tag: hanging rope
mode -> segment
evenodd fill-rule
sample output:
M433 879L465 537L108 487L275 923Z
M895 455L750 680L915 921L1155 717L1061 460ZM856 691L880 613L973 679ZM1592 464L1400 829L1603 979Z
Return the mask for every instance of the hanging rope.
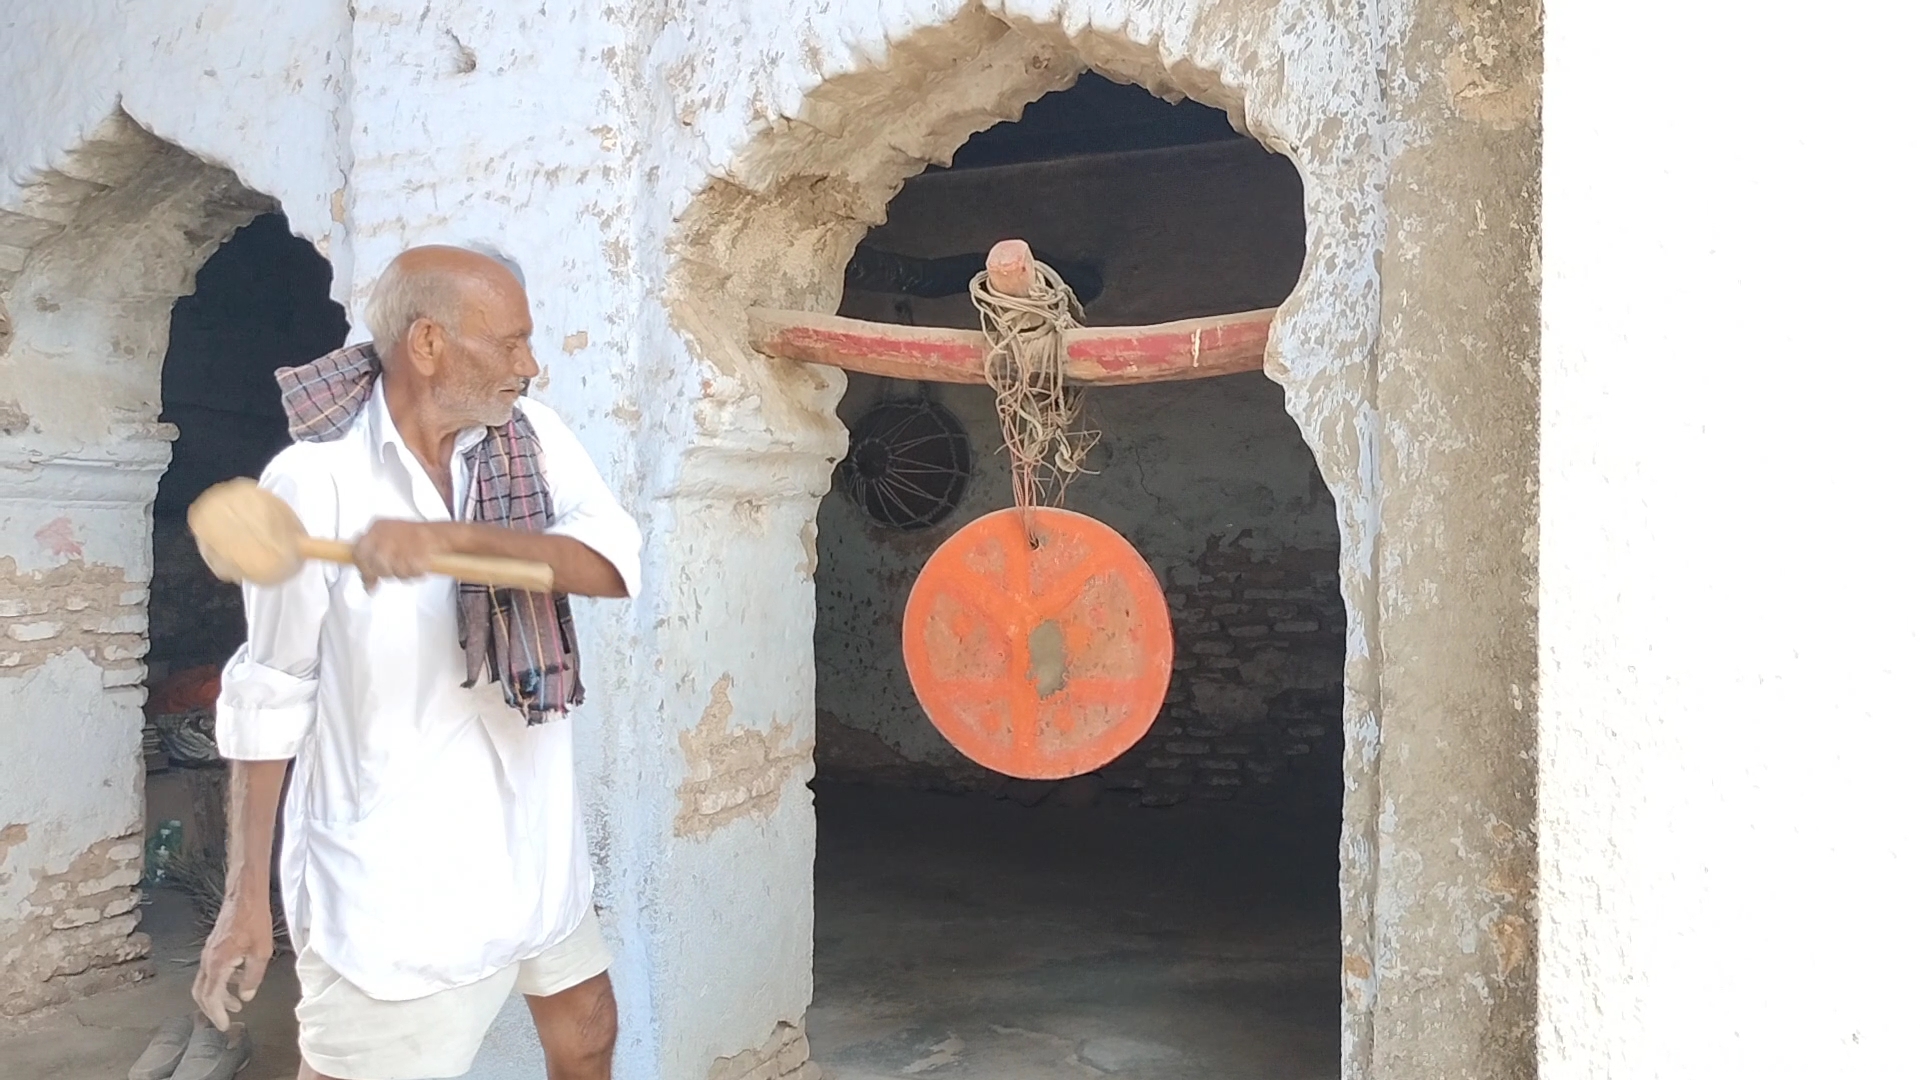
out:
M1060 506L1067 486L1085 469L1084 460L1099 438L1099 432L1078 428L1082 390L1065 382L1065 330L1080 326L1084 314L1071 289L1051 267L1035 260L1030 296L1013 298L993 291L984 271L973 278L970 288L989 345L985 375L993 391L1012 471L1015 505L1021 512L1030 541L1035 539L1030 510L1036 506Z

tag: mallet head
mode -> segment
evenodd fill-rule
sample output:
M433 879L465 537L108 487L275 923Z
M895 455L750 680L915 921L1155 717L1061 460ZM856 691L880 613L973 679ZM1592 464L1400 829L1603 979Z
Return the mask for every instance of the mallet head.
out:
M260 585L277 585L297 574L303 562L298 543L305 532L297 515L286 503L245 477L210 486L188 509L188 524L204 561L219 579L231 582L245 581Z

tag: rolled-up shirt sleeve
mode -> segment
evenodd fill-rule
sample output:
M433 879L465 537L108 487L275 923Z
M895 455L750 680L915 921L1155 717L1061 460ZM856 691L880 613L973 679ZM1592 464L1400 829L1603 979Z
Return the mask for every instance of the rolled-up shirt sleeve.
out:
M307 562L289 581L273 586L242 585L248 638L225 667L215 713L216 741L222 756L231 760L264 761L294 758L306 740L316 718L321 627L328 609L332 570L316 560ZM300 476L300 470L284 465L284 455L268 465L259 484L291 505L309 531L329 536L337 500L329 478Z
M529 411L539 438L556 519L546 532L575 539L608 560L621 576L627 598L639 595L641 584L642 533L636 521L620 503L604 481L583 445L549 410Z

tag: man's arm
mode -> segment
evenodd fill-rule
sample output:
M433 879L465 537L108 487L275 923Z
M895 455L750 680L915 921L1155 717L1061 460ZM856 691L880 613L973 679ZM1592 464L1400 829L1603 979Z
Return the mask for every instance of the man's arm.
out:
M201 964L192 991L194 999L216 1028L226 1031L230 1013L239 1011L257 993L275 948L269 897L272 851L279 799L289 761L272 761L235 761L230 764L228 863L222 906L204 947Z
M228 866L221 910L203 948L193 991L195 1002L218 1029L227 1030L230 1015L255 995L275 947L269 900L273 840L280 793L291 758L301 751L315 722L321 629L329 604L328 577L337 572L316 561L305 564L291 579L274 586L242 585L247 622L247 641L224 668L215 713L217 747L230 764ZM292 506L310 531L325 535L333 528L337 511L332 480L299 466L300 452L296 447L268 464L260 484Z
M432 554L451 553L531 559L553 566L556 592L581 596L623 598L639 595L642 537L637 523L604 482L586 449L549 409L530 402L525 407L539 437L554 513L553 523L543 534L478 524L379 521L355 544L355 561L368 579L416 577L426 573L426 561Z
M433 555L452 553L524 559L550 565L554 572L554 590L559 593L595 597L626 597L630 594L621 574L610 561L578 539L563 535L522 531L487 524L383 520L375 522L354 544L355 563L370 583L382 578L404 579L423 576Z

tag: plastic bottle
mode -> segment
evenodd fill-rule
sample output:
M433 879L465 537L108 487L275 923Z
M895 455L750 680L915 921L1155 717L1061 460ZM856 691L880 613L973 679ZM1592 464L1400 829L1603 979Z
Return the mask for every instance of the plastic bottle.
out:
M171 861L181 851L184 831L181 822L176 819L170 819L161 823L150 838L146 846L145 875L150 885L165 882Z

